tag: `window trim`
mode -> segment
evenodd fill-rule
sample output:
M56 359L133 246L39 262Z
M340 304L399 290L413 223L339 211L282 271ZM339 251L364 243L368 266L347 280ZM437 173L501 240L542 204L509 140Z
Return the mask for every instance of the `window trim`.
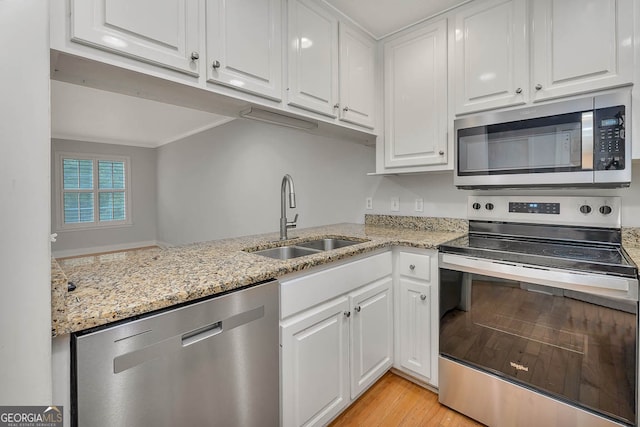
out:
M132 199L131 176L131 160L129 156L125 156L102 154L58 151L60 152L55 152L55 212L56 222L55 227L57 232L85 230L94 230L112 228L128 227L133 225L131 201ZM93 165L94 189L89 191L94 194L94 221L87 223L80 223L64 224L64 204L63 199L64 195L63 182L63 158L70 158L84 160L91 160ZM99 221L99 198L98 161L120 161L124 162L125 174L125 210L126 220L122 221Z

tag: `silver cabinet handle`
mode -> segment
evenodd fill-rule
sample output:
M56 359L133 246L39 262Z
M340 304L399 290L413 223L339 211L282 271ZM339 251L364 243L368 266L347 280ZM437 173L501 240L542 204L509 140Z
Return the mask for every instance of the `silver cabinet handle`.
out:
M440 154L441 156L445 154L444 150L440 150L439 152L439 156Z
M536 84L535 89L539 91L540 90L544 87L540 84Z
M344 112L348 112L349 111L349 107L344 107L343 110Z
M361 310L361 306L357 306L354 308L355 312L359 313Z
M199 53L195 51L191 53L191 57L190 57L192 61L195 61L199 59Z
M414 269L415 271L415 266L416 265L413 264L409 265L409 269L413 271Z
M350 317L351 313L350 311L345 311L344 314L344 316L348 318Z
M425 294L421 294L420 297L421 300L424 301L426 300L426 296Z
M522 87L521 89L520 87L516 89L515 92L517 94L521 94L523 90L522 91Z
M212 68L214 69L218 69L221 65L219 61L218 60L214 60L212 64Z
M337 102L333 107L334 109L338 109L340 106L339 102L338 104Z

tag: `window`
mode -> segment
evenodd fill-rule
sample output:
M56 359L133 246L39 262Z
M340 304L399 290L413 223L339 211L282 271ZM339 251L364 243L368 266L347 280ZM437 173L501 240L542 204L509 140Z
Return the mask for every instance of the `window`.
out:
M66 153L57 153L57 171L58 183L56 190L58 194L58 230L88 228L131 224L130 212L129 181L129 157L102 156Z

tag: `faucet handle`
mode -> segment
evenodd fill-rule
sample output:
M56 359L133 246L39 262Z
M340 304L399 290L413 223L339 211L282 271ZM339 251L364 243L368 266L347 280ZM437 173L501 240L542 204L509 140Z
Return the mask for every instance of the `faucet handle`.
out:
M287 225L288 228L295 228L297 224L296 225L298 218L299 214L297 212L293 220L294 221L288 221L286 225Z

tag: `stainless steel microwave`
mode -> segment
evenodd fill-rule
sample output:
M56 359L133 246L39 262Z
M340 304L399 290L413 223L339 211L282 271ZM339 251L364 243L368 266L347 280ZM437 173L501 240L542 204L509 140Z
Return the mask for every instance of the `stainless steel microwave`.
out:
M498 112L488 112L455 120L455 167L454 184L460 188L493 188L567 186L628 187L631 180L631 153L630 108L631 98L629 89L611 93Z

